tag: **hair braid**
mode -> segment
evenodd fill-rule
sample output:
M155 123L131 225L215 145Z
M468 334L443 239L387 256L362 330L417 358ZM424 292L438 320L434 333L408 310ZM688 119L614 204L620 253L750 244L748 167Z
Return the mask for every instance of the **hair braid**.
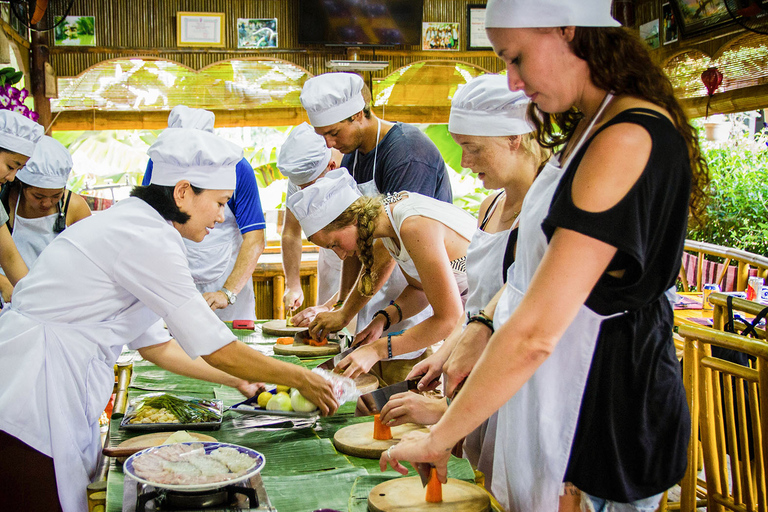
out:
M358 289L363 296L373 296L375 276L372 269L374 261L373 250L375 220L382 210L382 203L379 197L372 197L362 196L356 200L332 222L323 231L334 231L357 223L358 239L358 256L363 266L359 282Z

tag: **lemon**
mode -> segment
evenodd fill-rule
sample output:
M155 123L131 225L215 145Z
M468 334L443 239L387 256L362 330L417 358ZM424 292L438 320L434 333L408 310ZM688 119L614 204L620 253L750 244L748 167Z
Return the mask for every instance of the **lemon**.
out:
M288 393L291 387L282 385L278 385L276 386L276 390L279 394L281 392Z
M269 401L273 396L272 393L268 392L269 391L265 391L261 393L260 393L257 400L259 407L266 408L266 406Z

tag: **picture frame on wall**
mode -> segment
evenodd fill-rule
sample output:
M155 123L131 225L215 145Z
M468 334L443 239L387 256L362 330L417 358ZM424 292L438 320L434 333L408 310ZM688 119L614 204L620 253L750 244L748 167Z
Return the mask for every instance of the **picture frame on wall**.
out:
M719 27L729 24L732 20L725 4L725 0L709 0L705 2L701 2L698 0L671 0L676 23L681 37L689 37L700 34Z
M192 12L177 12L177 46L184 47L225 47L223 28L224 26L224 13Z
M640 25L639 30L640 37L650 48L654 49L659 48L660 44L659 25L659 20L657 19Z
M276 48L278 45L277 18L263 19L237 18L238 48L250 48L254 49L263 48Z
M679 31L674 13L671 4L668 2L662 5L662 16L661 21L662 27L662 43L665 45L678 41L679 37Z
M56 25L54 29L54 44L57 46L79 46L92 47L96 45L95 36L95 16L67 16L63 18L58 15L55 19Z
M467 7L467 50L482 51L492 51L492 46L486 35L485 28L485 20L486 4L469 4Z
M459 23L449 22L424 22L422 25L422 50L441 50L458 51L460 42Z

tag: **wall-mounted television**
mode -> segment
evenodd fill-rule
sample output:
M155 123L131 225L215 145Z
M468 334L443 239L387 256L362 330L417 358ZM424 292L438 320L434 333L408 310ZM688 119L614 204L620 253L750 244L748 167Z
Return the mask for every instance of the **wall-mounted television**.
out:
M360 45L371 46L420 45L422 20L423 0L299 0L299 17L298 40L299 44L318 44L356 46Z

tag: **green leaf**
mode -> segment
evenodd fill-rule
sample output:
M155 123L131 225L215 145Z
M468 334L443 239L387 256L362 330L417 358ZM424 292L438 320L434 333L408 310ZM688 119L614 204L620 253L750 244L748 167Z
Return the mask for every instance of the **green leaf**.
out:
M18 83L24 76L23 72L20 71L10 76L9 83L14 84Z

